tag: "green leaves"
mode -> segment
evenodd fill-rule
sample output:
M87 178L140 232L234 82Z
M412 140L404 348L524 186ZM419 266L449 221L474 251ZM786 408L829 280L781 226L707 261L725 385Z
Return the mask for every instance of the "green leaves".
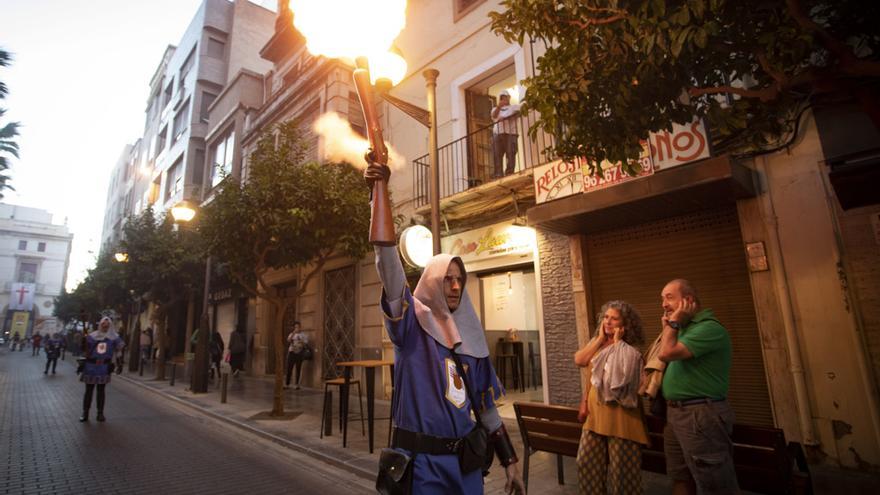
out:
M19 147L14 138L19 135L19 130L20 124L16 122L9 122L4 125L0 124L0 200L3 200L3 191L7 189L14 189L8 184L9 178L4 172L10 167L9 156L19 159ZM6 67L11 64L12 56L6 51L0 48L0 67ZM8 87L0 80L0 99L5 99L8 93ZM0 118L5 114L5 109L0 108Z
M629 0L625 2L538 0L503 0L499 12L490 13L493 32L511 42L525 35L546 41L546 51L536 60L537 74L523 82L528 88L528 106L541 114L534 127L557 136L554 152L565 158L584 157L592 161L625 161L638 157L638 140L673 122L684 123L696 116L706 118L715 152L753 152L774 146L792 127L792 118L816 97L851 98L853 87L880 87L880 36L876 35L880 9L865 9L861 1L800 0L801 6L823 30L857 58L861 73L844 72L845 61L837 46L818 35L793 16L785 0L746 2L735 0ZM604 22L610 8L625 8L625 17L613 22ZM764 102L759 97L766 88L782 89ZM694 89L698 95L683 102L682 93Z
M360 258L368 251L369 193L359 172L348 164L320 164L306 161L306 147L299 122L280 123L265 131L258 141L255 152L247 160L247 182L243 183L231 178L206 207L200 230L212 255L227 265L237 281L255 293L265 293L257 282L267 271L313 264L333 254Z

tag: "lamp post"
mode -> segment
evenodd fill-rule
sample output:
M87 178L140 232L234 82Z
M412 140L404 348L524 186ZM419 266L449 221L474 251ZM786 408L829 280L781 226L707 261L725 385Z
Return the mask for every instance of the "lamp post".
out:
M207 256L206 265L202 312L196 338L196 344L190 390L194 393L207 393L207 381L209 360L208 355L208 343L210 336L210 331L208 319L208 299L210 284L211 256ZM188 201L184 200L172 207L171 212L176 224L180 222L189 222L196 216L196 208Z
M389 80L381 78L376 81L376 91L382 99L405 113L429 129L429 157L430 179L429 199L431 207L431 226L433 255L441 253L440 218L440 191L438 146L436 106L436 88L439 71L432 68L424 70L422 74L426 82L427 110L395 97L388 93L392 86Z

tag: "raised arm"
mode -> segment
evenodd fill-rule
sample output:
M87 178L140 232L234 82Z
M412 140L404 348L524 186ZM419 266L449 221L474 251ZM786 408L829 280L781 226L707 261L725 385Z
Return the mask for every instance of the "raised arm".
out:
M574 361L577 366L582 367L587 367L592 359L605 342L606 338L603 331L600 328L597 336L592 339L582 348L574 353Z
M406 279L403 267L397 252L396 246L374 246L377 270L386 295L386 299L392 314L388 316L399 317L402 313L402 305L404 289L406 284Z

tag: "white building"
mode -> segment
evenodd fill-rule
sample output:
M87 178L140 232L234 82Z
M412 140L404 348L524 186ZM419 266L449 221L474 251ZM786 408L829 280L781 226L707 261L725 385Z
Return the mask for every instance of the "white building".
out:
M54 298L60 295L66 281L73 235L65 224L53 223L51 213L40 209L0 203L0 305L3 309L3 332L11 332L14 326L17 331L23 331L29 336L35 328L42 333L55 331L55 324L53 313Z

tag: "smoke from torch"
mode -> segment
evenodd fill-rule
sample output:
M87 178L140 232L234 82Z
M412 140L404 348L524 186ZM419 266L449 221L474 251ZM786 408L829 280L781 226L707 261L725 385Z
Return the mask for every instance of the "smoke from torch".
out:
M313 125L313 130L323 138L323 151L325 156L332 161L349 163L361 169L365 168L364 156L370 147L369 142L353 130L348 121L335 112L329 112L320 116ZM404 164L404 159L400 154L386 143L389 155L389 166L394 170L400 169Z

